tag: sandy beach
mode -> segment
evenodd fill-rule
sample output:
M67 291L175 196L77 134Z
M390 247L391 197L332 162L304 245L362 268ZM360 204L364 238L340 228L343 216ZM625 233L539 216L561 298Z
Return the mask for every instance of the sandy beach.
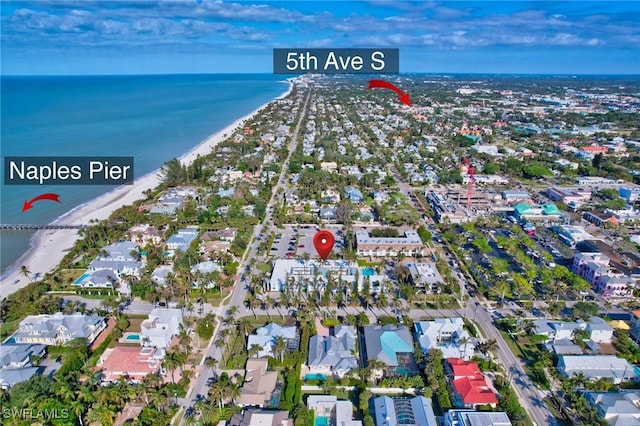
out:
M54 270L78 238L77 230L43 230L36 233L32 239L30 248L2 277L0 284L0 296L4 298L27 285L31 281L20 274L20 266L26 265L30 271L34 279ZM140 199L145 198L144 194L146 190L155 188L161 181L159 169L151 173L136 179L132 185L121 186L74 209L57 219L55 223L70 225L88 224L92 220L103 220L108 218L112 212L123 206L129 205ZM293 88L293 83L289 80L289 86L287 91L273 100L263 104L247 115L238 119L218 132L210 136L190 151L179 158L185 164L192 162L198 155L203 156L208 155L214 147L273 101L284 98L290 94Z

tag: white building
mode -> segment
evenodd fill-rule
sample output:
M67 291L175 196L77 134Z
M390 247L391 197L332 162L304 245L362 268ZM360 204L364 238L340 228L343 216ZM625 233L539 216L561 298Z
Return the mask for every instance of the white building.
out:
M123 275L131 275L139 277L142 270L142 264L138 259L138 246L134 243L130 241L122 241L110 245L104 248L95 260L90 263L88 270L91 273L102 270L108 270L112 272L111 276L118 279Z
M566 225L562 225L555 228L558 235L561 240L571 247L575 247L579 242L591 240L597 240L598 238L592 235L586 231L584 227L580 226Z
M405 231L404 237L374 237L370 235L368 231L355 231L358 256L389 257L398 255L400 253L406 256L423 255L425 247L417 231Z
M575 188L569 188L551 187L546 190L547 197L553 201L558 201L577 207L587 202L591 199L592 193L591 189Z
M301 287L322 291L330 278L344 285L353 286L357 279L358 287L361 291L366 279L369 283L371 292L377 292L382 288L385 276L376 274L372 268L361 268L354 262L339 260L328 260L324 261L296 259L276 259L273 264L273 269L269 284L269 290L275 292L284 290L288 288L295 288Z
M619 195L629 203L632 204L636 202L640 197L640 187L636 186L632 187L630 186L627 186L619 188Z
M313 335L310 339L309 347L308 366L310 374L322 374L326 376L334 376L341 379L348 372L353 369L358 367L358 361L355 356L356 346L356 329L352 326L333 326L329 336Z
M575 179L576 184L582 186L595 186L599 187L614 186L622 186L629 183L623 180L617 180L604 177L594 176L582 176Z
M460 358L468 360L473 357L476 345L475 341L464 328L464 319L457 317L455 318L437 318L432 321L419 321L414 325L420 346L426 355L431 349L437 349L441 350L443 354L443 358Z
M640 393L636 390L622 390L615 392L595 392L593 391L585 392L585 398L597 412L599 416L605 420L611 425L640 425Z
M338 401L336 396L330 395L310 395L307 400L307 408L313 411L315 419L326 418L326 423L322 424L341 426L362 426L362 421L358 420L353 420L353 404L349 401ZM315 424L320 424L317 420Z
M187 228L178 230L176 234L172 235L167 241L167 249L169 253L169 257L175 255L175 251L185 251L189 248L191 244L198 236L198 229L194 228Z
M586 326L586 330L589 334L591 340L595 341L597 343L605 343L607 344L612 342L614 330L612 326L608 322L603 319L599 317L591 317L590 321Z
M85 315L78 313L66 315L59 312L54 314L29 315L20 322L18 331L12 336L16 343L24 344L62 345L76 338L82 338L87 340L90 345L100 333L107 327L103 317L95 315Z
M445 415L443 421L443 426L512 426L512 423L505 412L478 412L473 410L463 409L450 409Z
M508 179L499 175L474 174L474 181L476 184L493 185L505 185L509 183ZM467 184L471 181L471 177L469 174L465 174L462 176L463 184Z
M418 396L411 398L393 398L386 396L375 397L373 401L375 416L375 420L376 426L399 426L403 425L428 426L439 426L434 413L431 398L427 398L423 396Z
M624 359L611 355L570 355L566 356L560 356L558 362L558 371L566 377L570 377L578 373L582 373L591 380L597 380L603 378L609 378L616 384L626 381L636 381L640 378L637 371L637 368Z
M273 350L277 338L280 337L284 338L287 344L287 351L295 350L299 347L299 342L296 326L281 326L274 323L270 323L265 326L257 329L254 334L248 336L247 343L247 348L251 349L252 346L257 345L260 349L256 356L260 358L276 355Z
M179 309L169 309L155 308L149 314L149 318L141 322L140 342L142 346L148 347L167 348L170 344L173 337L179 335L180 331L184 324L183 323L182 311Z
M493 157L499 156L500 154L498 150L498 147L494 145L474 145L470 148L478 153L482 153Z
M439 293L442 285L444 281L437 268L436 264L432 262L412 262L407 265L411 274L411 278L412 282L419 292L428 293Z

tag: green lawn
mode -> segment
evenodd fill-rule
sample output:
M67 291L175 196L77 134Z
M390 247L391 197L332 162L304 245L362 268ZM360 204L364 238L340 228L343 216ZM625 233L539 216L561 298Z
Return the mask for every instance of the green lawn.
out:
M271 264L267 262L263 262L263 263L258 264L257 268L262 272L266 273L270 273L272 268Z
M508 333L502 330L499 330L507 344L516 357L523 359L525 358L523 354L520 349L519 345L514 341Z
M362 259L358 259L357 262L359 267L376 267L380 266L380 262L372 262Z
M17 320L10 321L3 323L0 327L0 340L3 340L17 330L21 319L15 319Z

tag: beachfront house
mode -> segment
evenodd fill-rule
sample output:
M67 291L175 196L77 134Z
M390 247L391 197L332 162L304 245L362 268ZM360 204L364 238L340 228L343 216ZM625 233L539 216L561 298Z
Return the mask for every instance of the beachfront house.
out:
M123 275L130 275L139 277L142 271L142 264L140 260L139 246L131 241L120 241L104 248L100 253L96 259L89 264L88 272L91 273L102 270L107 270L112 272L111 277L120 279ZM82 286L81 282L76 283Z

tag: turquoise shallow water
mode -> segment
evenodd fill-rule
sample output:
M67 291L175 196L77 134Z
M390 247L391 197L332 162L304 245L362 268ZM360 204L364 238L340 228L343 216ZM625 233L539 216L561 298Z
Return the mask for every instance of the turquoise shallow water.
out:
M27 77L2 77L0 86L1 156L134 156L135 176L141 176L159 168L166 160L180 156L214 133L263 104L285 92L288 86L281 76L253 74L230 75L118 76ZM6 186L3 179L0 194L0 223L48 223L72 209L114 188L109 186ZM3 272L29 248L30 232L3 232L0 236L0 267ZM41 202L25 213L21 212L23 202L43 192L59 193L62 203Z

